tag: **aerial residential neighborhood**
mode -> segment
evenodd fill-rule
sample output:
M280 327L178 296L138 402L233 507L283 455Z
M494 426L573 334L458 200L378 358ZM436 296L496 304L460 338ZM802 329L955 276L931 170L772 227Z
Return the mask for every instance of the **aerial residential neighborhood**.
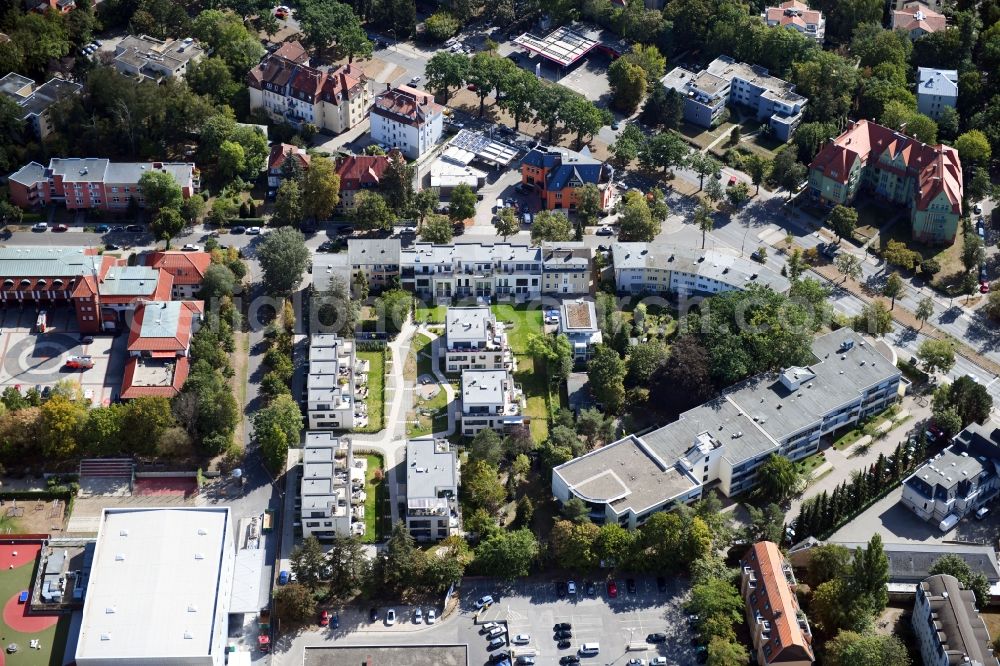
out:
M834 0L740 3L729 0L481 0L234 2L27 0L0 7L0 603L0 663L15 666L513 666L517 665L716 666L1000 666L1000 93L1000 1Z

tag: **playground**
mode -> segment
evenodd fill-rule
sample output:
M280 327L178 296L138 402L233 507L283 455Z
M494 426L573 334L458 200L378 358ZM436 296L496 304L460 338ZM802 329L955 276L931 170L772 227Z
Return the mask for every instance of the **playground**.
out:
M65 500L58 499L40 500L24 500L2 499L0 503L0 531L9 534L46 534L59 532L65 527L66 504Z
M70 622L70 615L28 615L30 593L41 547L39 543L5 543L0 540L0 601L3 605L3 612L0 621L0 666L61 666Z

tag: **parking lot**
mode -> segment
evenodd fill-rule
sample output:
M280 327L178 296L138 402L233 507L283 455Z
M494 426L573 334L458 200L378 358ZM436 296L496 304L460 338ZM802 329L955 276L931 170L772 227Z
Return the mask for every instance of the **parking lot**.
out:
M582 657L583 663L623 664L629 659L638 657L646 661L657 656L664 656L670 664L683 665L696 663L682 607L687 598L688 587L686 581L669 577L664 594L659 592L655 577L635 576L636 590L630 594L626 587L627 577L615 578L619 591L616 598L609 598L604 578L595 581L595 595L587 595L587 582L584 578L575 579L579 593L559 598L555 579L532 579L516 582L508 589L492 581L467 580L463 583L461 613L475 615L475 601L483 595L492 595L496 602L477 616L477 626L489 621L506 622L509 639L519 634L529 634L528 645L514 645L516 655L535 654L537 664L557 664L560 657L576 653L582 643L600 643L600 654L592 657ZM486 638L477 633L468 637L470 664L486 663L489 657ZM560 650L553 636L553 625L564 622L572 624L571 647ZM646 644L646 636L654 631L666 634L666 641L658 645Z
M19 386L22 393L38 386L40 390L66 380L77 384L94 405L106 405L119 395L124 371L127 337L95 336L93 343L82 345L73 310L65 306L57 306L47 310L48 329L42 334L35 333L38 310L29 304L24 307L8 306L0 311L0 350L3 360L0 370L0 391L11 386ZM87 354L93 358L94 367L86 370L74 370L64 367L68 357Z

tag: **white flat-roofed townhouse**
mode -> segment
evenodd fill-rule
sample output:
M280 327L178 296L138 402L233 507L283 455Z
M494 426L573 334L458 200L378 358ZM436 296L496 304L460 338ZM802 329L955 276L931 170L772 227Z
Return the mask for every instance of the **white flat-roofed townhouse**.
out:
M815 362L805 367L790 367L780 373L761 374L726 390L721 396L682 414L678 420L640 436L634 434L554 468L552 476L553 496L562 503L575 496L589 505L591 519L599 523L614 522L633 530L654 513L700 497L703 487L714 482L727 498L752 490L757 484L757 470L773 452L797 461L819 451L820 438L884 410L898 398L901 373L874 345L849 329L841 329L813 340Z
M559 333L565 335L569 341L573 351L573 358L575 362L584 362L588 360L595 346L603 342L603 336L598 323L595 302L590 299L579 298L574 300L564 300L560 306L559 325Z
M511 373L507 370L465 370L462 374L462 435L472 436L484 429L492 429L501 431L508 427L522 425L527 422L523 414L526 404L521 387L515 384Z
M682 297L710 295L731 290L743 290L754 284L766 286L779 293L786 293L790 287L789 279L754 261L724 250L688 248L657 243L619 242L611 245L611 254L617 292L624 294L648 293L657 294L676 294Z
M459 462L447 439L422 438L408 441L406 451L406 525L414 539L421 542L437 541L461 533L461 516L458 502Z
M232 515L228 507L175 507L167 508L107 508L102 511L74 660L81 666L224 666L236 555Z
M593 293L593 249L588 247L582 242L542 242L542 251L543 273L542 280L542 293L553 295L558 294L579 295Z
M354 458L352 441L329 432L316 432L306 431L302 457L301 498L300 520L304 537L314 536L321 541L330 541L336 537L354 535L362 537L365 533L365 521L364 510L367 461L363 456Z
M318 334L310 337L309 372L307 378L307 409L309 430L347 430L355 427L355 368L356 360L354 342L332 334Z
M1000 493L1000 423L988 421L984 424L974 423L955 436L951 445L919 467L916 471L902 482L902 503L923 520L937 524L953 515L956 522L990 502Z
M490 308L486 306L475 307L449 307L446 316L444 357L446 373L457 373L467 370L497 370L514 368L514 359L502 324L498 324Z
M186 74L189 65L202 59L206 52L194 38L160 40L146 35L124 37L115 47L114 66L120 73L140 79L160 80L166 78L183 78Z
M389 286L400 274L400 258L401 246L399 238L372 239L353 239L348 240L348 261L351 267L352 283L360 271L364 273L372 290L378 292Z
M443 129L443 107L435 102L433 94L407 86L400 86L394 89L387 84L387 89L375 96L370 114L371 124L371 135L374 140L390 149L396 148L411 160L418 159L429 151L441 140Z
M502 243L489 245L478 243L451 245L434 245L427 243L417 243L401 251L400 261L402 286L421 298L428 298L446 302L453 298L493 298L522 302L538 298L541 294L542 266L542 248Z

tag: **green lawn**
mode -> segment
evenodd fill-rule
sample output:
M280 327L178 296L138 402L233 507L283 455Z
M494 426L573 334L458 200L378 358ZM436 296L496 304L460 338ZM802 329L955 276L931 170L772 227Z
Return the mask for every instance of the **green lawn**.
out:
M854 444L859 439L863 436L863 432L861 428L856 428L847 432L834 442L833 447L838 451L843 450Z
M441 305L435 306L421 306L417 307L414 313L414 321L418 323L422 323L440 324L445 322L447 306Z
M447 426L447 393L442 389L430 400L423 401L420 397L415 398L415 410L413 419L417 423L407 422L407 433L409 437L418 437L445 430ZM429 412L431 415L426 415L422 412Z
M368 387L369 392L366 401L368 411L369 423L367 427L358 431L363 432L379 432L384 428L385 408L385 351L358 351L357 356L358 360L369 360Z
M412 344L412 349L416 359L416 365L417 377L425 374L433 377L433 373L432 352L433 352L432 339L424 334L417 334L414 338Z
M513 327L507 331L508 342L514 354L523 354L527 353L528 340L532 334L540 334L543 329L543 312L538 309L530 309L525 305L498 304L490 307L498 321L512 323Z
M0 633L3 639L3 648L12 643L17 643L19 650L14 654L2 654L3 663L9 666L57 666L62 663L71 618L68 614L60 617L58 623L42 631L23 633L14 630L0 618ZM5 571L0 583L0 603L5 603L21 591L30 589L37 564L26 565ZM40 640L41 649L33 649L29 647L31 638ZM18 610L25 608L19 605Z
M388 486L385 480L375 480L375 471L381 469L385 473L382 456L369 454L365 456L367 462L365 512L366 533L363 539L364 543L374 543L381 540L388 532L386 525L391 522Z
M822 465L825 459L823 452L821 451L796 462L796 466L799 472L806 475L810 474L813 470Z
M515 382L519 384L524 392L527 401L526 416L531 417L530 429L533 439L537 442L542 442L546 440L548 435L548 420L549 414L547 403L548 388L545 372L540 368L535 371L533 359L525 355L518 355L517 360L518 370L514 375Z

